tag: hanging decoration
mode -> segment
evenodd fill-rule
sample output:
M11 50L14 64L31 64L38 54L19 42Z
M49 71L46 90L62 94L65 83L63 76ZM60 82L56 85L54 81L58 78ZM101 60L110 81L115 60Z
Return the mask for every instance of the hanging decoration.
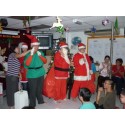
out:
M119 28L118 19L117 16L114 24L114 28L116 32L116 34L119 34Z
M96 30L97 29L93 26L91 29L92 36L94 37Z
M2 32L3 28L1 21L0 24L0 32Z
M24 16L23 19L23 25L25 28L30 27L30 16ZM27 24L28 22L28 26Z
M102 25L105 26L109 23L109 20L107 18L104 20L102 20Z
M57 16L56 18L57 22L54 22L51 28L50 27L50 31L52 28L56 28L56 32L62 33L61 34L61 36L62 38L65 31L63 24L61 22L63 21Z
M10 48L10 46L13 41L13 39L12 38L8 38L7 40L8 44L8 48Z

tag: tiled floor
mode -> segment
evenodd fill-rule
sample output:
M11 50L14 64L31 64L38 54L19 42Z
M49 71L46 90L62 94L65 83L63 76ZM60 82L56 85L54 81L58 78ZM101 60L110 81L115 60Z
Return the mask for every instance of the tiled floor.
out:
M60 102L62 103L55 103L53 99L50 99L44 96L44 101L47 103L41 104L37 104L36 109L78 109L80 107L81 103L78 98L75 102L74 101L73 102L71 98L70 101L68 98L67 100ZM9 107L7 105L6 101L6 97L4 97L3 102L3 104L0 104L0 109L9 109ZM119 106L117 107L122 108L122 104L120 102L118 98L116 98L116 106ZM91 101L94 102L95 100L96 94L94 94L93 96L92 94Z

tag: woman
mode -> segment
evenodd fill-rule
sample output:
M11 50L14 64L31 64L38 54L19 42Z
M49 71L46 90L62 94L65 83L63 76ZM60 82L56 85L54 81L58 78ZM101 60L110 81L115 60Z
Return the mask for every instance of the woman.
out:
M118 97L119 96L121 92L123 87L124 87L124 73L125 71L123 65L122 67L123 60L121 58L117 58L119 59L116 59L116 66L115 64L112 68L112 78L115 84L116 84L116 89Z
M98 81L97 90L99 86L100 87L103 87L103 82L104 84L105 79L109 78L110 73L111 71L110 66L111 68L110 59L110 58L107 54L104 59L104 63L103 61L99 66L99 74Z
M17 45L13 44L12 46L11 44L10 50L9 48L10 52L8 60L8 70L6 76L6 83L7 87L6 89L7 99L7 103L10 108L14 108L14 94L17 90L18 92L19 73L20 75L20 63L18 59L16 59L24 56L28 53L27 52L25 53L19 54L19 49Z

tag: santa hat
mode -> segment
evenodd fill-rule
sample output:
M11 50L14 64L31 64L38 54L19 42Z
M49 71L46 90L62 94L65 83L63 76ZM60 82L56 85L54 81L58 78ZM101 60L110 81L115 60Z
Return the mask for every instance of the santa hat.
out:
M78 46L79 49L84 48L86 48L85 44L81 43L79 43Z
M35 36L31 35L26 35L31 41L31 46L35 45L39 45L41 43L39 43L37 38Z
M60 48L67 47L68 47L68 44L64 42L61 41L59 44Z
M28 45L25 43L23 43L21 47L22 48L28 48Z

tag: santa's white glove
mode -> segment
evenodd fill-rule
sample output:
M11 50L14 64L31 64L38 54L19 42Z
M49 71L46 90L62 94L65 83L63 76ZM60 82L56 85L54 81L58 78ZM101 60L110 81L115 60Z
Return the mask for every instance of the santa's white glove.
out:
M34 49L35 51L34 46L31 51L31 57L34 53Z
M84 59L83 58L79 60L79 64L82 65L85 63Z
M93 74L93 72L94 71L90 70L90 74Z
M41 56L41 54L38 50L37 52L38 56Z

